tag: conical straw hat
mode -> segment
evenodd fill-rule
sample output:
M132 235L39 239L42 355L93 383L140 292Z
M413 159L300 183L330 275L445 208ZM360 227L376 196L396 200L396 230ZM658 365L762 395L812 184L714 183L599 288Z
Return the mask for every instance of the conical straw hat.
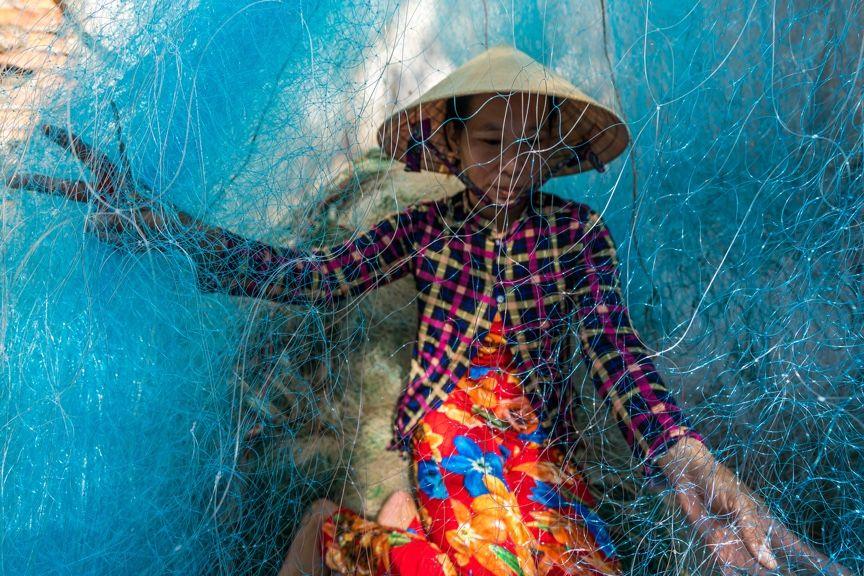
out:
M417 153L419 145L412 135L417 136L417 129L426 119L427 125L422 134L424 141L434 146L452 162L456 155L448 145L441 126L446 117L447 101L455 96L489 93L508 95L521 92L559 97L561 117L561 130L565 137L561 143L562 153L550 160L550 166L562 158L572 157L573 153L565 148L587 144L603 165L610 162L624 151L630 139L626 125L613 111L592 99L565 79L514 47L502 45L487 50L455 70L412 103L397 111L384 121L378 132L379 143L384 151L396 160L407 161L406 152L412 149ZM447 166L425 148L419 163L421 169L447 173ZM593 168L590 162L576 162L558 170L554 176L579 173Z

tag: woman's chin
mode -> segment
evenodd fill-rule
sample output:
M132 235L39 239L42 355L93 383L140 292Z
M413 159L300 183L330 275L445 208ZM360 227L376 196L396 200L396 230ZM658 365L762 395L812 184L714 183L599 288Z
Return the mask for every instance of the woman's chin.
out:
M484 203L501 207L511 206L519 204L524 197L524 193L520 191L520 192L505 193L496 195L487 193L484 198Z

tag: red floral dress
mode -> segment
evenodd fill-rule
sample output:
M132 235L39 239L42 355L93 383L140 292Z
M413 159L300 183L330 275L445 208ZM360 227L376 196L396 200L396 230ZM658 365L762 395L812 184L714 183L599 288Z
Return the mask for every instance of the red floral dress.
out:
M567 463L561 450L547 442L548 435L516 378L509 373L514 359L505 339L501 319L498 315L479 346L467 375L460 380L441 406L425 415L412 436L412 473L420 518L404 531L375 524L343 506L323 523L321 543L324 560L330 568L345 575L470 575L523 576L620 574L620 567L606 526L593 510L595 504L578 470Z

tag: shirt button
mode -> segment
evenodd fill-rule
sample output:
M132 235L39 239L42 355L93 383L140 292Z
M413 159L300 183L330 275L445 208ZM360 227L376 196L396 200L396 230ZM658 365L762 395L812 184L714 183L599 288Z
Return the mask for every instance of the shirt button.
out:
M498 295L496 298L496 300L499 304L504 302L504 296L502 295Z

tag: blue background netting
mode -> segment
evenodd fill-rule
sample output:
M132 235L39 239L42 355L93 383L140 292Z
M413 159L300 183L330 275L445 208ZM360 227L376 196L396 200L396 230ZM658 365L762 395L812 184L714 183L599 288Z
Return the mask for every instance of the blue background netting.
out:
M43 120L67 125L116 157L118 120L136 177L163 196L209 222L261 239L304 237L305 230L293 224L322 194L340 160L373 145L368 132L389 105L491 45L509 42L560 72L598 99L622 111L633 133L633 147L605 173L557 179L548 189L603 211L619 247L626 293L635 323L649 346L663 352L657 365L715 451L768 499L791 526L852 567L864 565L862 322L862 63L864 10L858 2L684 2L616 3L560 1L466 3L452 2L333 2L151 2L100 11L89 48L67 66L73 96L43 111ZM266 529L255 536L268 551L255 557L217 522L219 506L244 478L238 471L233 362L259 311L225 297L198 294L188 261L182 254L122 255L82 231L88 207L30 193L4 191L0 341L2 356L0 501L3 529L0 570L8 574L197 573L268 573L282 554ZM7 154L6 165L79 178L80 165L38 135ZM296 520L309 488L298 479L298 489L281 497L284 522Z

